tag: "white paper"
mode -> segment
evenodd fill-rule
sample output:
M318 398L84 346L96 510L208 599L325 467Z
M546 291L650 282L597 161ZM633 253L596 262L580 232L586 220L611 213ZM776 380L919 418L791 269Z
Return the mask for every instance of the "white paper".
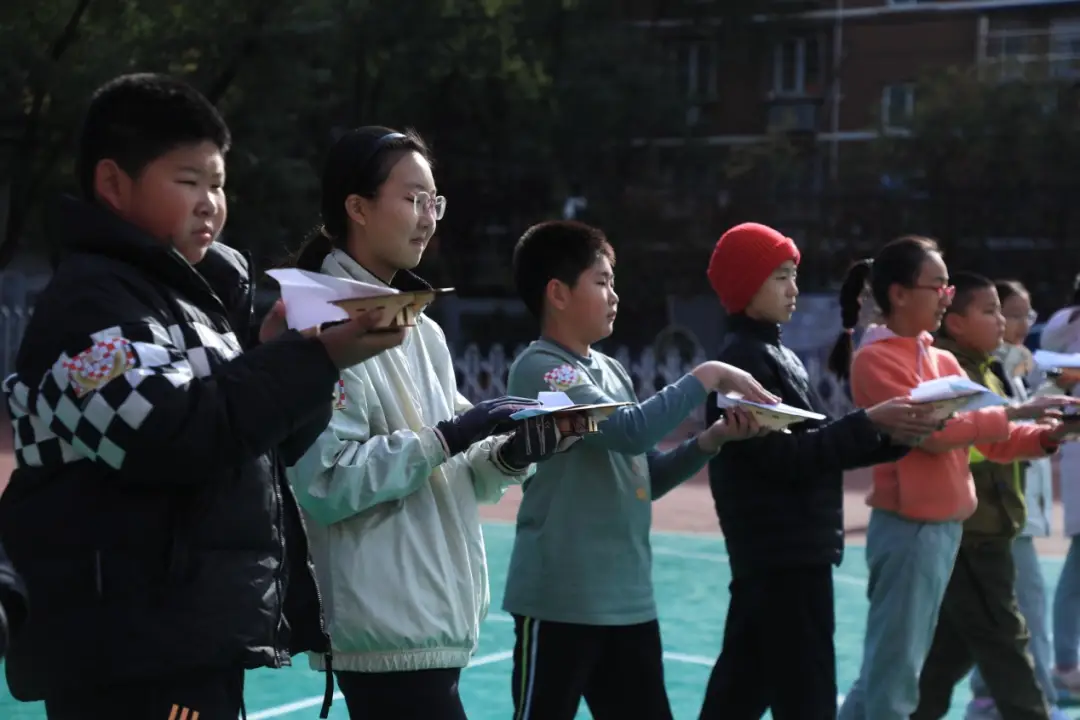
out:
M958 411L962 412L975 410L987 407L1009 404L1007 400L966 377L958 375L953 375L926 381L920 384L910 392L909 397L916 402L934 402L967 398Z
M573 406L574 403L565 392L540 392L536 399L546 408L559 408Z
M1037 350L1034 354L1034 361L1037 367L1041 370L1066 369L1076 369L1080 368L1080 353L1062 353L1043 350Z
M326 323L350 319L347 311L331 303L335 301L394 294L399 292L393 288L292 268L267 271L280 285L282 299L285 305L288 328L302 330Z
M541 403L541 407L532 407L523 409L511 415L511 419L518 420L548 414L562 410L579 410L592 416L605 419L610 412L619 407L633 404L628 402L584 405L575 404L565 392L538 392L537 400Z
M783 403L772 405L753 402L744 399L736 394L723 395L717 394L717 403L719 407L749 406L807 420L823 420L827 417L822 414L797 408Z

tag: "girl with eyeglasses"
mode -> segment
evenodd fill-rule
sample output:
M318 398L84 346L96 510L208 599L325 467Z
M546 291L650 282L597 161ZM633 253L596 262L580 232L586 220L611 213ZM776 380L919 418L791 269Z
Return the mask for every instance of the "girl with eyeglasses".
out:
M312 666L336 677L352 718L463 720L466 716L457 690L460 673L477 647L479 628L489 604L488 574L478 504L497 501L508 485L520 483L534 472L534 464L566 446L550 417L513 425L509 415L537 401L504 397L472 405L458 393L452 358L441 328L421 312L399 347L343 371L330 423L288 474L307 520L316 572L326 610L332 653L312 657ZM330 149L322 180L322 228L302 249L295 263L302 269L400 290L424 289L428 285L413 274L445 210L446 200L437 193L427 147L417 133L365 126L345 133Z
M976 508L975 490L969 464L969 448L975 446L993 461L1013 460L1016 450L1009 445L1012 419L1042 416L1054 399L1042 399L1025 405L987 408L957 415L944 423L941 430L924 438L912 438L913 450L900 460L873 467L873 487L866 501L872 508L866 539L869 608L860 674L840 709L839 720L909 720L919 705L919 676L931 646L941 605L959 547L963 522ZM853 401L861 408L906 395L922 381L964 373L954 355L933 346L933 338L955 293L942 255L933 239L908 235L885 245L873 260L857 263L849 272L849 282L869 282L874 300L882 313L883 324L869 330L852 358L852 336L844 329L833 355L835 369L849 368ZM854 320L850 311L843 316L846 326Z

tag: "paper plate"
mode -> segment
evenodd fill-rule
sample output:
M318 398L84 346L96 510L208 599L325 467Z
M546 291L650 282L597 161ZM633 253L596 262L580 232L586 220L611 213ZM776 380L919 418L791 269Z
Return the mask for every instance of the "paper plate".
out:
M333 301L330 303L343 309L351 315L355 315L377 309L385 311L384 317L375 329L393 330L402 327L413 327L416 323L416 318L436 297L455 292L454 288L443 288L397 293Z
M779 412L755 405L745 404L738 406L754 417L761 426L769 428L775 431L780 431L785 429L792 425L807 421L808 418L796 416L785 413Z

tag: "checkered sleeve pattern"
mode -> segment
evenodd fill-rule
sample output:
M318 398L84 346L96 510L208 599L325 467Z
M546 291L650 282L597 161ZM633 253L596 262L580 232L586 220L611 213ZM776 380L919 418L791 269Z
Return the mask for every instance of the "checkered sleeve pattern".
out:
M186 407L174 399L177 393L185 393L194 379L206 377L220 364L240 354L240 344L233 333L221 333L195 322L168 326L154 323L141 323L110 327L90 336L84 350L73 355L63 353L33 388L15 374L6 379L4 387L14 428L16 462L19 467L48 467L84 460L101 462L116 470L121 469L128 451L140 440L139 433L156 409Z

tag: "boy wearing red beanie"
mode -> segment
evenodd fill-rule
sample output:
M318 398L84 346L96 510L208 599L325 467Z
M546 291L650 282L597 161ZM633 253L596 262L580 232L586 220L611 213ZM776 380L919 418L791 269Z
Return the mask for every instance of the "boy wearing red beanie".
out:
M722 650L710 678L700 718L759 719L770 707L774 720L833 720L837 717L832 566L839 565L843 552L842 474L845 470L896 460L909 450L899 440L928 434L938 427L927 411L901 398L830 421L803 421L789 430L725 445L709 464L710 485L729 555L733 579ZM792 240L770 227L748 222L730 229L719 239L708 266L707 277L729 315L720 360L745 370L788 405L822 414L823 408L800 359L780 341L780 325L791 320L799 293L796 280L800 253ZM777 657L799 670L782 677L774 673ZM708 423L721 416L714 397L706 404Z

